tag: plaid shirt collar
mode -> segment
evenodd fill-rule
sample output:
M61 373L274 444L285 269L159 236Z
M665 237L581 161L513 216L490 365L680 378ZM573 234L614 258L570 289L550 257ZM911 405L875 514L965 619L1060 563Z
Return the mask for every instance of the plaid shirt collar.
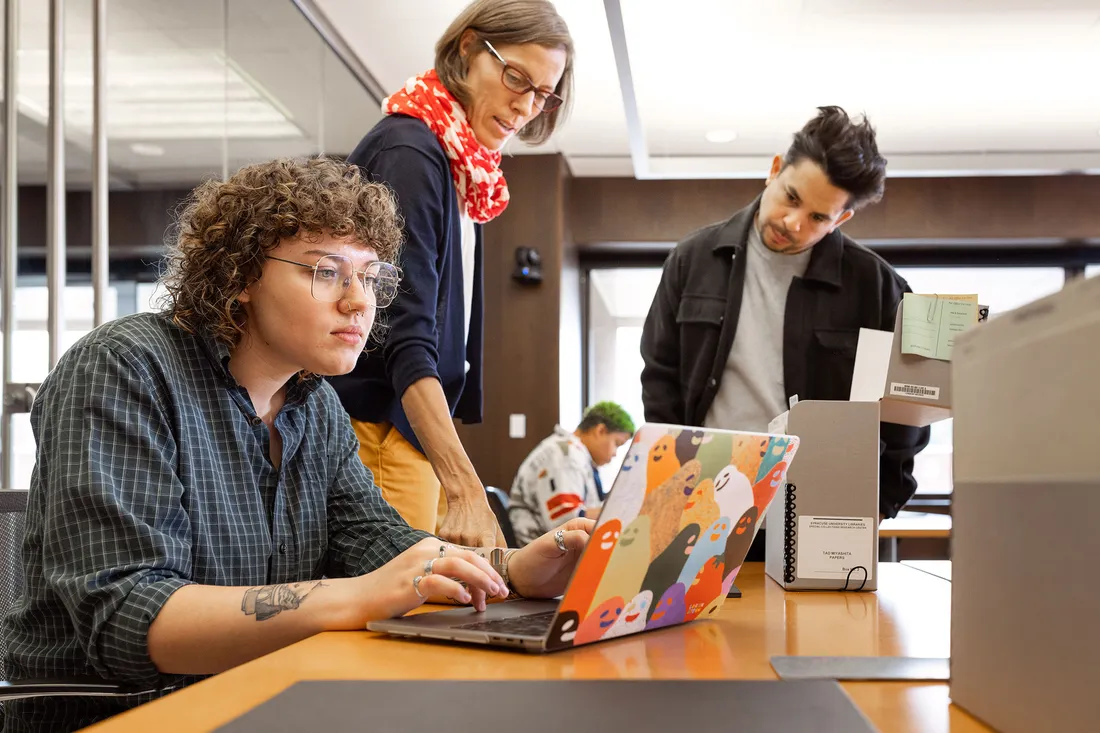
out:
M211 366L229 389L244 389L230 372L229 365L231 351L225 343L215 338L207 332L196 335ZM322 385L323 381L321 377L303 371L291 377L285 384L286 390L285 408L296 408L302 405L314 391Z

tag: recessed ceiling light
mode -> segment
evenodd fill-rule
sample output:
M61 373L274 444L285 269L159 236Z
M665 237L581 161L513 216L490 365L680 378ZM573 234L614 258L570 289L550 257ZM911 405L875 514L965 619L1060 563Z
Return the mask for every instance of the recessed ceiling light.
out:
M134 143L130 145L131 151L136 154L144 156L155 157L164 156L165 150L162 146L148 143Z
M714 143L726 143L731 142L736 139L737 133L732 130L720 129L707 132L705 136L708 141Z

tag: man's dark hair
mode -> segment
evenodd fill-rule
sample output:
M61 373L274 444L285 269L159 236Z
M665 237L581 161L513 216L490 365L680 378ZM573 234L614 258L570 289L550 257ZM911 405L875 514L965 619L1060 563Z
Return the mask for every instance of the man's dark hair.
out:
M860 122L854 122L842 108L837 106L818 107L819 113L794 135L793 141L785 156L784 167L796 164L807 158L822 168L832 184L850 194L848 208L857 209L880 200L884 192L887 160L878 152L874 129L864 115Z
M602 424L611 432L620 432L632 435L635 431L635 427L631 418L624 408L612 401L603 401L591 406L585 411L582 420L577 429L581 432L586 432Z

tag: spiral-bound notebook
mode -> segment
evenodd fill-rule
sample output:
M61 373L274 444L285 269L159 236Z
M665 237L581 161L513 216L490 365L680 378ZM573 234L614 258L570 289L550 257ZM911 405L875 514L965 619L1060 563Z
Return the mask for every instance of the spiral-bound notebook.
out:
M801 437L799 460L790 466L785 486L781 487L767 513L765 572L787 590L839 590L868 591L877 589L879 486L879 404L872 402L826 401L807 400L796 403L788 414L786 433Z

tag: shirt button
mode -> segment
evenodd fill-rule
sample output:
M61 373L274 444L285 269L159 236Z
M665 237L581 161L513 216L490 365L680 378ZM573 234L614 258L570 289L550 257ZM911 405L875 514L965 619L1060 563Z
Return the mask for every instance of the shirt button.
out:
M262 424L262 419L257 416L255 416L250 419L250 424L253 426L258 426Z
M281 555L285 555L287 551L287 546L285 542L279 544L278 550Z

